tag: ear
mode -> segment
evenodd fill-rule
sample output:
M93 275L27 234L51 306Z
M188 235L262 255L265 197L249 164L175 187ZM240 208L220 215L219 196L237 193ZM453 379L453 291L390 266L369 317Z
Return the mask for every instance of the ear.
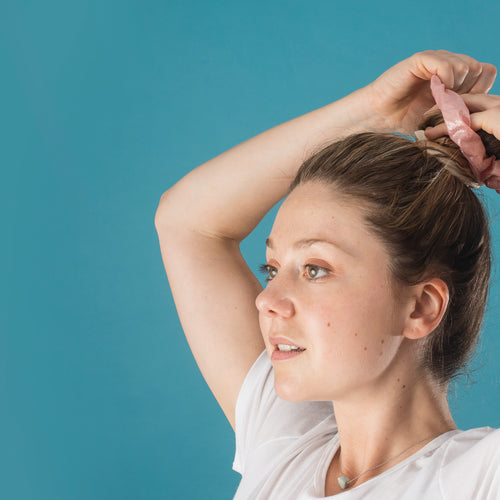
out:
M415 286L411 297L410 310L410 314L408 315L403 335L410 339L417 339L422 338L434 331L439 324L446 310L449 300L449 291L445 282L437 277Z

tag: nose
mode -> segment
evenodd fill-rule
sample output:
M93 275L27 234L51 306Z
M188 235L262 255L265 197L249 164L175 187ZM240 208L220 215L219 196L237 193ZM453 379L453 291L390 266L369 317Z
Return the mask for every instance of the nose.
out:
M269 316L279 316L283 318L287 318L292 317L295 313L294 305L291 299L270 284L257 296L255 303L259 313Z

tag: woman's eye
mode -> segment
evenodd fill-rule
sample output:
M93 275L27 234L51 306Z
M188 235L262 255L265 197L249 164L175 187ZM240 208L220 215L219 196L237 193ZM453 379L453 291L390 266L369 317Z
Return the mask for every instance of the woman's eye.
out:
M304 272L305 277L312 280L321 278L327 276L330 272L330 271L320 266L311 264L308 264L304 266L305 271ZM266 282L270 281L275 278L278 272L277 268L271 265L267 264L259 265L259 270L266 275L265 280Z
M307 264L305 268L306 277L310 279L315 279L320 278L326 276L329 272L329 271L319 266L315 265Z
M265 280L265 281L269 281L273 279L276 275L278 271L276 267L266 264L264 264L259 267L260 271L266 275Z

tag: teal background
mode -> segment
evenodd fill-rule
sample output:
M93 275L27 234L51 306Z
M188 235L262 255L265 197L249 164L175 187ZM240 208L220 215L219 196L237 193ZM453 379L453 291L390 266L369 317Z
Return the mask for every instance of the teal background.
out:
M324 105L370 82L388 67L419 50L445 48L500 65L496 22L500 17L500 2L438 2L349 2L312 0L262 1L204 1L19 0L0 3L0 124L2 263L0 281L0 498L11 500L231 499L241 477L231 469L234 451L234 434L197 368L179 324L163 267L153 218L162 193L194 167L266 129ZM463 428L500 425L498 387L500 360L498 329L499 283L495 275L480 353L474 364L474 386L461 378L450 397L457 424ZM263 243L272 222L271 213L242 247L253 270L264 258ZM492 218L495 253L499 257L500 196L484 193Z

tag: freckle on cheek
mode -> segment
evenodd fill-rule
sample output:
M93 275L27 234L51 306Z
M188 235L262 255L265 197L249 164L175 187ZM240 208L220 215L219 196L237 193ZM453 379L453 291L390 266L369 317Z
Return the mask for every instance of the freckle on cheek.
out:
M384 344L384 340L381 340L381 344Z
M355 334L354 332L354 336L358 336L358 335L357 331Z
M367 349L366 345L364 348L365 352Z
M330 322L329 323L328 321L327 326L330 327Z

